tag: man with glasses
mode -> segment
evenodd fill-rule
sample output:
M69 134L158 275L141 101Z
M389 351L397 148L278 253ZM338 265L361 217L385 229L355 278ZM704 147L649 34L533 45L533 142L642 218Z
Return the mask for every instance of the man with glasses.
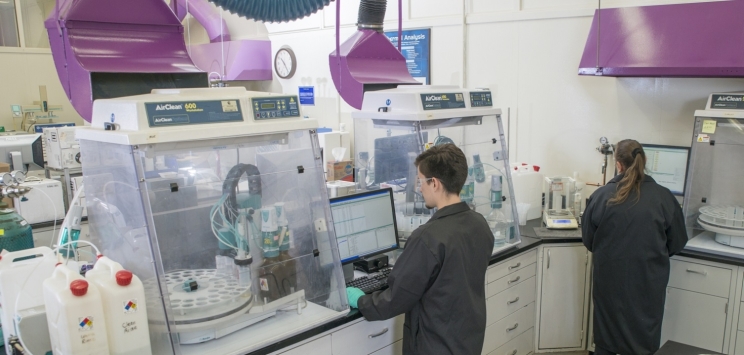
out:
M346 288L350 305L359 309L366 319L372 321L389 319L405 312L403 347L404 354L454 354L461 355L481 353L486 325L485 274L493 248L494 238L483 216L471 210L458 196L466 180L468 172L467 158L455 144L443 144L429 149L417 157L415 164L418 170L418 183L427 208L438 208L431 219L412 233L388 278L389 288L366 295L358 288Z

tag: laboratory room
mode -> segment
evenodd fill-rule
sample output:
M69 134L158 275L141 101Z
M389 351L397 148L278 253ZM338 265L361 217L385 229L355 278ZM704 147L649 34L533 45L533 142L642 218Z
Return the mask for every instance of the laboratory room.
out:
M133 0L0 0L0 352L9 355L240 355L608 355L744 355L744 190L738 177L744 174L744 61L743 1L679 0Z

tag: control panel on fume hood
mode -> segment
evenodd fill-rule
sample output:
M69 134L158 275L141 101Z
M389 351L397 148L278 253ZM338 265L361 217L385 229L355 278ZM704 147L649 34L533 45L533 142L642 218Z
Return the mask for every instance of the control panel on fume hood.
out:
M744 110L744 95L740 94L712 94L710 101L709 109L741 110Z
M299 117L300 115L297 96L276 96L278 97L251 98L254 114L254 118L257 120L276 119L290 117Z
M145 103L145 107L150 127L182 125L221 123L228 122L243 121L240 102L237 100L224 100L194 101L191 100L187 101L178 101ZM112 112L111 122L115 121L115 116Z
M421 99L424 110L434 110L449 109L466 108L466 104L462 93L428 93L426 94L421 94Z
M492 101L492 95L490 91L485 91L481 92L470 92L471 107L476 107L493 106Z

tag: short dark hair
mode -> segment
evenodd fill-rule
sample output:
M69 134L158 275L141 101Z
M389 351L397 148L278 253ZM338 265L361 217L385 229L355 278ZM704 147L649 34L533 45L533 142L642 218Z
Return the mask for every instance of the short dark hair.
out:
M435 146L425 151L416 158L415 165L424 176L428 178L436 178L440 180L447 192L453 194L459 194L467 178L468 172L467 158L459 147L453 144L442 144L444 145Z

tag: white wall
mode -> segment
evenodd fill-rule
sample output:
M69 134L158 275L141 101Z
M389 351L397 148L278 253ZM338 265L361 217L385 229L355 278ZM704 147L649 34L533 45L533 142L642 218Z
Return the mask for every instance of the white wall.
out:
M49 105L63 105L63 112L54 112L59 118L54 122L74 122L80 125L83 121L81 117L74 109L68 99L62 87L53 62L51 52L47 49L7 49L0 46L0 126L4 126L8 130L12 129L13 123L11 108L12 104L30 105L35 101L40 101L39 85L46 85ZM19 129L21 120L17 119L16 124Z
M628 137L646 143L690 145L694 110L703 108L710 92L744 90L744 79L611 78L578 76L577 71L597 1L581 0L464 0L467 14L463 20L463 0L405 0L404 5L404 28L432 27L432 84L449 84L491 88L495 95L496 105L511 112L511 160L539 164L548 175L570 175L577 171L583 181L601 182L600 166L602 157L595 149L601 136L607 136L613 143ZM293 47L299 63L295 77L288 80L274 79L283 92L295 93L298 85L315 85L318 97L316 107L305 108L306 114L319 118L323 125L337 128L340 122L350 123L351 108L340 99L333 86L328 67L328 55L334 48L335 2L323 14L285 24L268 24L267 28L275 50L284 44ZM354 30L358 1L344 0L342 4L342 43ZM693 2L700 1L673 1L605 0L602 7L614 7ZM390 0L385 29L396 28L397 2Z
M691 137L693 111L703 107L710 92L744 90L744 79L724 79L614 78L577 76L577 69L597 2L592 0L404 0L404 28L432 28L432 83L436 85L449 84L491 88L495 95L496 105L511 113L510 142L512 160L539 164L548 175L563 175L578 171L583 181L599 182L601 155L595 151L599 137L606 136L613 142L626 138L661 144L688 145ZM307 18L287 23L263 25L224 12L233 39L264 38L268 33L274 54L283 45L291 46L298 58L298 68L294 77L286 80L276 78L271 82L254 83L253 87L276 92L297 93L297 86L311 85L316 87L316 106L304 108L305 114L318 119L322 126L337 128L341 122L352 130L351 109L337 94L330 75L328 56L335 48L335 1L330 6ZM42 50L28 50L24 54L0 49L0 125L10 126L10 103L28 104L38 99L38 84L47 85L50 104L63 104L65 119L81 121L68 102L59 82L49 53ZM359 0L342 0L341 37L342 42L354 32ZM609 7L695 2L690 0L604 0L603 7ZM385 29L394 29L397 24L397 1L390 0ZM190 20L194 42L204 42L205 34Z

